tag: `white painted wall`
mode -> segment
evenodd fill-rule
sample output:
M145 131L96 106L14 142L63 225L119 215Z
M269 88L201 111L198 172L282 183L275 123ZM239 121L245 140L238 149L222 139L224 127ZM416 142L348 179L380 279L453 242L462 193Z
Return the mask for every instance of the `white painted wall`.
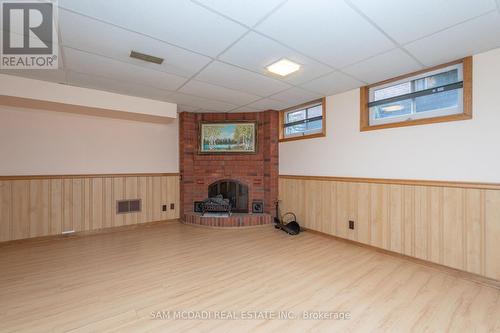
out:
M90 116L70 113L23 109L0 106L0 175L30 175L108 173L143 173L178 172L178 119L172 119L165 124L161 124Z
M327 97L327 137L280 143L280 174L325 176L441 180L489 182L500 182L500 48L473 57L473 119L471 120L363 132L359 132L359 89Z

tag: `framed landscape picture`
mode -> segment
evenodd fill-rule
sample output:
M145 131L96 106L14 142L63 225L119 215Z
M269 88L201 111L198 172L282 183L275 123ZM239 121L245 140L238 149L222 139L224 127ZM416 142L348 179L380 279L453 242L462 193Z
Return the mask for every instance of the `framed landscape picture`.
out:
M200 132L199 153L205 154L245 153L249 154L256 153L257 135L257 122L234 122L210 123L200 122Z

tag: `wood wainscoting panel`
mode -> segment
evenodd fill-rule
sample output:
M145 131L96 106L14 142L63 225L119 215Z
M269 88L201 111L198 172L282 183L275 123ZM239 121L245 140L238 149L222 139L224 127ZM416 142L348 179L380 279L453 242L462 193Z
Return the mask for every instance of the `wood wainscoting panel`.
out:
M87 178L86 177L83 181L83 230L93 230L93 222L91 218L92 214L92 204L91 206L92 198L92 190L91 188L92 184L91 179Z
M103 202L104 208L103 227L105 228L114 227L114 218L116 214L116 205L114 200L113 187L113 178L103 178Z
M484 260L485 262L485 275L491 278L500 279L500 204L500 191L486 191L485 220L484 240L485 252Z
M72 228L68 230L78 232L85 230L83 224L83 219L84 205L83 207L84 196L83 192L84 188L83 183L83 179L71 179L72 186L71 187L72 192L70 204L70 210L71 218L70 216Z
M483 270L484 262L483 264L484 253L483 245L484 243L484 219L485 215L484 212L485 202L484 204L485 195L484 190L471 190L467 191L464 191L465 198L464 215L464 239L465 245L464 249L466 250L465 257L465 262L466 270L478 274L484 274Z
M389 187L379 184L372 184L370 205L371 227L371 238L370 245L385 249L389 249L388 228L389 230L388 221L388 203L387 196ZM346 226L348 222L344 220L342 221L337 221L338 224Z
M55 235L60 234L63 230L63 206L64 200L63 183L63 179L50 179L49 198L50 206L49 213L49 235Z
M49 235L50 224L49 221L49 203L50 199L49 190L49 180L32 180L30 183L30 198L29 202L30 204L29 210L30 218L30 237L37 237L34 235L45 236Z
M144 223L151 220L148 214L153 207L150 203L150 199L151 195L149 192L148 181L148 177L137 177L137 197L142 199L142 203L141 201L142 208L141 212L137 216L137 223Z
M355 223L355 230L357 234L357 241L364 244L370 244L371 240L371 224L368 222L371 221L371 213L370 209L371 203L370 204L371 196L371 188L369 184L358 183L356 192L357 208L357 212Z
M123 176L118 178L113 178L112 187L112 202L115 203L114 207L113 212L116 212L116 201L122 200L126 199L125 194L125 187L124 180ZM117 227L122 226L126 223L124 223L125 219L125 214L113 214L113 225L111 226Z
M7 241L11 239L12 231L12 221L11 217L12 209L12 191L10 182L0 181L0 242Z
M444 257L444 265L459 269L464 269L465 260L464 251L465 245L463 241L464 235L464 218L463 213L464 207L463 194L464 190L455 188L444 188L444 200L443 204L444 214L444 241L443 245Z
M152 194L152 207L159 207L161 206L162 198L162 177L161 177L157 179L152 179L150 180L151 184ZM152 218L154 221L161 220L163 215L161 209L154 209L152 214Z
M104 178L95 178L91 180L91 200L92 206L90 214L91 214L91 223L93 229L100 229L104 227L105 206L104 187Z
M415 240L414 236L415 234L415 190L414 186L403 186L403 218L402 223L403 227L402 240L403 245L402 250L402 254L410 256L415 256L414 246Z
M167 207L168 214L167 215L167 220L175 219L179 217L180 213L180 191L178 190L180 187L180 177L167 177L167 202L173 203L175 207Z
M331 177L280 176L279 185L279 196L281 203L281 213L294 212L297 216L298 222L306 228L409 256L495 279L500 281L500 187L495 184L480 184L464 183L462 188L459 183L428 181L397 181L389 180L385 183L381 180L339 178ZM349 220L355 221L355 230L349 229Z
M131 225L169 219L179 218L179 174L127 174L125 175L109 175L27 176L0 177L0 242L60 234L65 231L94 231L115 226ZM142 212L126 214L116 214L116 200L123 199L142 199ZM162 205L167 205L167 212L162 211ZM170 209L172 203L175 209Z
M72 216L73 206L72 208L73 201L72 196L73 198L73 179L63 179L63 197L62 216L63 214L62 232L74 230L73 225Z
M432 221L431 223L427 223L429 234L427 246L429 247L429 254L427 260L436 263L440 263L444 261L444 255L443 250L440 245L443 243L444 236L443 215L443 194L444 196L443 188L433 187L428 187L428 199L427 217L428 221Z
M168 178L166 177L162 177L161 186L161 202L167 202L172 195L169 190L168 186L169 186ZM170 214L170 205L167 205L166 209L165 211L161 210L161 220L167 220Z
M30 204L29 206L30 198L30 180L22 180L20 181L12 183L12 212L11 221L12 227L10 239L14 240L17 239L30 238L30 219L29 214Z
M141 199L138 195L138 177L128 177L124 179L125 189L125 198L130 199ZM131 213L133 214L125 214L124 217L124 225L129 225L138 223L139 214L135 213Z
M388 234L389 239L388 250L399 253L402 253L402 234L403 230L402 226L403 218L403 190L401 185L389 185L388 204L388 222L387 224L389 228L389 236Z

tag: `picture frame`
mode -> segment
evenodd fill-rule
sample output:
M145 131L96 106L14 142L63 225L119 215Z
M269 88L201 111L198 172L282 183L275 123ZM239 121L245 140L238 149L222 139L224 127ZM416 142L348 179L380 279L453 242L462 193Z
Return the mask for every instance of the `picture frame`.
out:
M258 123L255 121L230 121L226 122L199 122L199 154L253 154L257 153L257 131Z

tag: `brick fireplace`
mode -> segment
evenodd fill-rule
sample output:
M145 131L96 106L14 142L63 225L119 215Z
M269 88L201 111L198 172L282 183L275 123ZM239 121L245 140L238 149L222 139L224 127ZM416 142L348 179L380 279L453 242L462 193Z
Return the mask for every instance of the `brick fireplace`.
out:
M274 214L274 207L278 194L278 139L279 135L278 112L274 111L266 111L254 113L191 113L185 112L181 113L179 119L181 190L182 219L186 222L186 214L192 215L195 201L201 201L208 197L209 186L220 181L230 179L235 180L248 187L248 212L252 211L251 203L255 200L262 200L264 204L264 213ZM199 136L199 122L208 122L241 121L243 120L258 121L257 136L257 154L205 155L198 154Z

